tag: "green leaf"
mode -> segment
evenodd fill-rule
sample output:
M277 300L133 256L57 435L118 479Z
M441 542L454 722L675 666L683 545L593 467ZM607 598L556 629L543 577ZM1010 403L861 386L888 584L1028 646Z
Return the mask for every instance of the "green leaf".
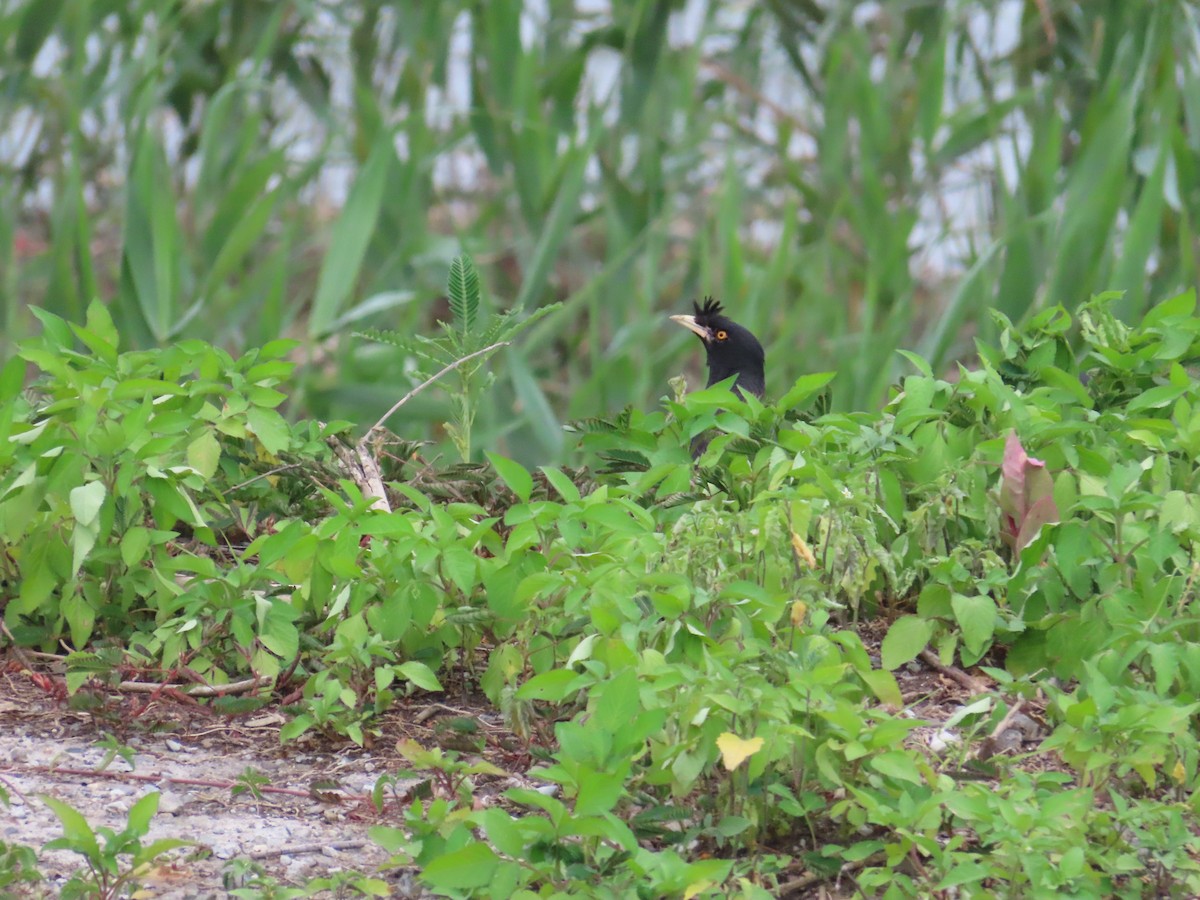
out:
M902 616L892 623L880 649L880 664L889 671L895 670L909 661L917 659L917 654L929 646L929 640L934 634L934 623L917 616Z
M64 838L49 842L46 846L53 849L69 849L82 854L92 863L98 863L101 856L95 833L82 814L64 802L43 793L38 797L52 810L59 819L63 827Z
M92 481L85 485L72 489L69 496L72 513L79 524L86 527L94 524L97 520L107 494L106 486L100 481Z
M897 710L904 708L903 696L896 679L890 671L874 669L859 672L860 676L880 702L890 706Z
M161 795L157 790L149 792L134 804L128 815L128 831L140 837L148 832L151 820L157 812Z
M269 605L260 623L259 640L271 652L281 659L291 662L299 651L299 633L293 621L297 611L287 601L276 598L264 600Z
M485 830L489 841L503 853L515 858L520 858L526 853L528 844L516 820L503 808L492 806L476 814L476 819Z
M523 503L528 503L532 492L533 482L531 474L520 464L497 454L486 452L485 454L504 482Z
M221 453L220 444L212 430L207 429L190 443L187 449L187 456L188 464L207 479L212 479L217 470Z
M71 573L73 577L77 575L87 557L97 542L99 531L98 526L94 524L86 525L79 523L72 531L72 544L73 556Z
M192 847L197 846L197 842L191 840L174 838L161 838L141 847L134 857L135 863L141 863L148 862L167 852L184 847Z
M24 382L26 364L20 357L12 356L0 370L0 402L6 402L16 397L22 389Z
M416 661L408 661L398 666L397 670L409 681L423 689L432 692L445 690L433 672L426 664Z
M903 349L898 349L895 351L917 369L918 373L928 378L932 378L933 374L932 369L929 363L919 355Z
M871 758L869 763L871 767L882 774L895 779L909 782L924 787L925 781L915 760L911 755L901 750L895 750L882 753Z
M480 288L478 274L470 257L463 254L452 259L447 284L447 294L455 326L464 336L474 332L480 301Z
M951 602L955 617L961 629L965 645L974 652L979 652L990 642L993 636L996 622L996 607L993 599L984 595L966 596L955 593L952 598Z
M579 788L574 811L580 816L600 815L611 811L625 792L623 775L619 772L596 772L587 767L582 767L577 779Z
M138 525L130 528L121 539L120 546L122 560L126 566L132 568L144 560L150 543L150 532L148 528Z
M1142 324L1143 329L1153 329L1163 327L1169 320L1179 318L1188 318L1194 314L1197 302L1196 291L1194 287L1157 304L1143 317Z
M576 689L578 678L575 672L568 670L556 669L534 676L517 690L517 697L521 699L533 699L551 702L558 702L564 699Z
M290 444L290 430L287 423L280 414L271 409L254 406L248 409L246 414L248 427L270 454L277 455L287 449Z
M470 596L477 582L478 564L478 557L467 547L459 545L453 545L445 548L442 554L443 567L451 580L465 596Z
M540 467L547 480L565 502L570 503L579 502L581 495L579 489L567 474L558 469L548 467Z
M109 365L116 365L119 337L110 314L106 306L98 300L93 300L89 305L87 311L86 328L76 328L75 332L80 339L96 356Z
M435 858L424 867L420 874L422 879L439 890L482 888L490 882L499 862L498 857L486 843L475 841L460 849Z

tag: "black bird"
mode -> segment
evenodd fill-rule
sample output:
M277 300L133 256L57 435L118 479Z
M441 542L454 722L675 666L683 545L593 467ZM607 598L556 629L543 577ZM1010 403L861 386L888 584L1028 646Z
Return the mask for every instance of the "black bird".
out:
M738 376L732 390L740 397L745 391L761 399L765 393L764 350L760 342L750 331L734 322L722 314L722 305L708 296L703 305L693 302L695 315L671 315L671 320L687 328L698 336L705 344L709 375L707 385L709 386L733 376Z
M671 320L689 329L703 341L706 349L708 372L708 387L736 375L732 390L741 398L748 392L761 400L765 391L765 375L764 371L765 353L761 344L751 332L723 315L721 304L707 296L703 305L693 302L695 315L671 315ZM710 441L709 434L695 435L691 443L692 458L696 459L704 453Z

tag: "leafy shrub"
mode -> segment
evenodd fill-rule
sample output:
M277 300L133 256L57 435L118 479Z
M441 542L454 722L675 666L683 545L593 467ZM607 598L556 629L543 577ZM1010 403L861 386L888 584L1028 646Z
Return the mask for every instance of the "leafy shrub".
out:
M546 791L508 790L504 808L479 804L474 782L494 767L454 752L407 746L404 756L429 787L374 836L399 859L416 861L428 886L445 894L558 890L762 896L788 863L765 848L790 845L812 872L833 874L852 864L863 892L909 896L936 890L1127 894L1195 888L1192 794L1198 779L1194 720L1200 656L1192 604L1200 507L1194 467L1200 398L1186 367L1199 353L1192 295L1159 305L1136 328L1117 325L1103 296L1080 309L1081 363L1069 348L1073 318L1052 309L981 351L982 367L940 379L918 358L878 415L829 413L826 375L806 375L774 407L732 395L724 384L667 400L663 409L577 423L592 472L531 471L499 455L452 471L477 489L437 503L414 482L393 481L386 510L342 474L327 449L342 427L287 423L275 412L288 371L283 345L235 360L200 343L123 355L101 306L80 329L46 316L46 335L21 351L43 373L26 392L16 364L0 374L0 526L7 626L26 645L73 642L68 683L73 690L119 665L185 667L218 684L238 675L299 681L288 740L314 729L366 743L400 694L440 690L447 673L480 687L536 759ZM988 664L1000 695L1048 696L1045 745L1071 773L1028 774L1001 759L986 786L960 781L970 747L948 762L922 749L893 672L928 648L947 664ZM962 712L983 733L1004 697L981 697ZM688 444L701 431L713 437L694 467ZM869 620L890 619L876 659Z

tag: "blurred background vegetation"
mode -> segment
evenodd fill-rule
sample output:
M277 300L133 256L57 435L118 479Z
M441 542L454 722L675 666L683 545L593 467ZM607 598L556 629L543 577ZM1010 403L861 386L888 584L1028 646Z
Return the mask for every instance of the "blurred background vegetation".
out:
M288 414L371 423L418 380L407 354L355 335L371 326L431 337L449 313L444 294L449 261L463 249L477 261L490 308L527 314L553 301L563 303L490 361L497 379L475 422L473 445L541 464L564 457L564 420L656 404L674 373L702 382L702 356L694 338L664 318L710 292L765 340L771 396L806 371L836 370L835 403L841 409L873 407L904 364L897 347L924 353L943 371L992 329L989 307L1018 320L1051 303L1073 308L1097 290L1123 288L1125 316L1196 282L1200 201L1200 16L1194 1L996 0L989 2L802 0L726 3L697 0L355 0L3 0L0 16L0 357L35 327L30 304L78 321L92 296L105 299L130 347L200 336L235 351L284 336L302 340ZM391 426L406 437L444 439L447 396L427 390Z

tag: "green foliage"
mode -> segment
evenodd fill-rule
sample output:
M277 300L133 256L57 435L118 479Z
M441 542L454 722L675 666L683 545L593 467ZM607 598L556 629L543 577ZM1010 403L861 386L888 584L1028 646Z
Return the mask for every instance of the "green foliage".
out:
M375 840L439 895L769 896L798 864L831 878L851 863L863 892L915 897L952 889L968 894L1188 895L1200 885L1194 797L1200 764L1195 748L1200 636L1194 611L1200 489L1193 463L1200 444L1200 390L1188 370L1200 354L1194 295L1169 298L1131 326L1113 316L1114 295L1099 295L1073 314L1053 307L980 350L981 367L940 379L918 355L879 414L831 412L829 373L804 376L772 406L716 386L575 426L594 472L532 471L504 456L446 470L446 496L407 443L383 508L338 469L326 445L338 428L270 421L288 369L275 350L234 359L201 343L123 354L101 307L76 329L47 314L46 333L0 374L0 496L7 627L18 640L45 647L72 640L66 686L98 695L120 667L188 668L219 684L247 676L270 692L298 696L284 740L315 731L367 744L397 700L462 684L487 696L534 765L498 805L483 798L503 772L466 726L437 745L401 744L407 768L377 782ZM995 686L937 725L958 732L960 745L945 754L926 745L926 722L907 714L902 668L928 649L947 665L984 665ZM1024 772L1020 759L982 751L1015 703L1038 702L1050 733L1038 752L1062 771ZM452 272L455 323L491 328L474 297L465 260ZM29 601L29 558L57 561L44 596ZM73 821L74 846L99 860L106 851ZM248 769L236 788L258 798L262 776ZM345 876L342 889L371 893L377 882ZM43 373L23 391L18 367L29 362ZM689 441L702 432L712 439L694 464ZM247 870L263 892L284 890ZM1067 339L1078 323L1080 356Z
M369 338L404 350L419 361L416 375L427 382L453 367L458 389L450 392L452 421L444 426L464 463L472 458L471 433L482 399L496 381L492 369L481 371L493 353L511 344L515 337L558 308L559 304L544 306L528 315L521 315L519 308L500 315L481 316L481 295L478 274L470 257L459 255L451 262L447 291L452 318L451 322L439 322L443 331L443 337L432 339L419 335L408 337L393 331L374 331L364 334Z
M41 882L44 877L37 867L37 855L35 850L28 846L0 841L0 889L6 893L17 890L23 885L32 885Z
M126 827L120 833L104 827L94 829L80 813L69 805L48 795L42 795L40 799L54 812L62 824L63 836L47 843L44 849L69 850L83 857L88 871L75 873L62 887L60 896L67 898L99 897L105 899L126 896L137 889L138 882L148 865L172 850L195 845L193 841L165 838L143 845L142 840L148 833L151 821L157 812L160 796L157 791L151 791L134 803L128 814Z
M317 460L323 455L323 437L337 430L310 424L295 429L275 410L287 397L275 388L292 370L282 358L291 345L279 342L237 360L201 342L183 342L165 350L119 353L117 334L102 304L92 304L87 326L72 326L45 312L43 337L27 343L6 367L0 413L0 575L5 583L5 621L19 643L52 647L64 636L81 651L95 637L140 635L132 643L170 667L187 655L206 674L218 675L220 649L233 639L260 656L246 629L257 630L256 617L274 623L264 631L285 642L291 626L271 615L273 600L250 595L269 588L268 572L239 569L222 578L212 556L195 552L202 546L217 548L217 534L232 527L252 532L260 528L260 516L304 513L317 493L297 478L281 492L272 489L272 472L289 467L282 459L295 452ZM26 362L46 373L29 392L21 392L21 375ZM180 554L174 539L189 533L198 545Z

